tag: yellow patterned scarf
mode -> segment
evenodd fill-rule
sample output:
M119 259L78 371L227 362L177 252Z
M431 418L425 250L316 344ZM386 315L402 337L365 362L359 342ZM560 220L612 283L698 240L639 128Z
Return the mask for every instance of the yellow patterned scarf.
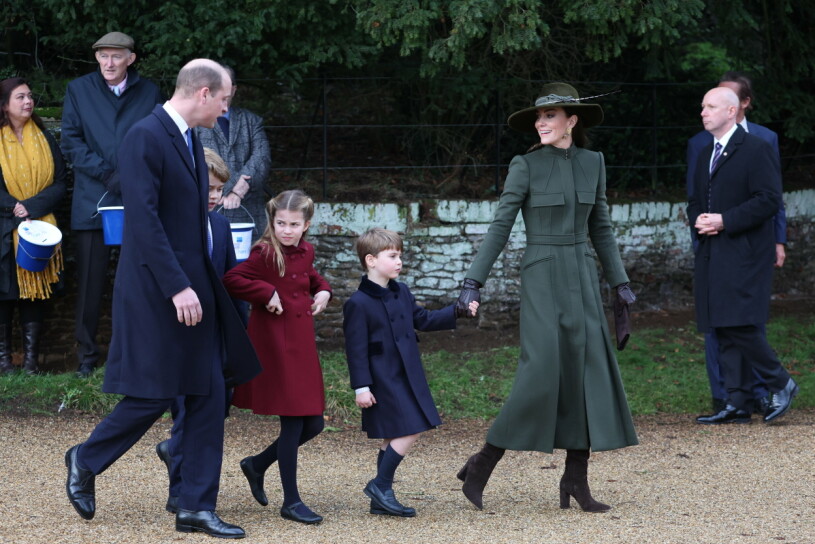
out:
M53 183L55 167L49 144L45 136L31 119L23 126L23 142L19 142L12 128L8 125L0 128L0 164L7 189L10 195L20 201L31 198ZM33 272L17 267L17 275L20 297L26 299L48 299L52 292L51 285L59 280L58 274L63 268L61 245L59 245L45 270L38 272ZM56 226L56 219L52 213L38 219ZM18 249L18 234L16 228L13 233L15 256Z

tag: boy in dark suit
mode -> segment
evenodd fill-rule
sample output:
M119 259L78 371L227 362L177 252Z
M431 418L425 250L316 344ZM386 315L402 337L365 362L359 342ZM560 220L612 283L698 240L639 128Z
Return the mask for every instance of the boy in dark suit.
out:
M371 498L370 513L403 517L415 517L415 509L399 504L394 495L392 484L396 469L421 432L442 424L421 365L415 329L425 331L454 329L457 315L454 303L440 310L430 311L418 306L406 285L395 281L401 271L402 239L397 233L375 227L357 239L356 248L361 264L367 275L363 276L358 291L351 296L343 307L345 344L351 384L356 394L356 403L362 410L362 427L370 438L383 438L377 461L377 476L366 485L364 493ZM468 310L474 317L479 302L470 302Z
M225 217L216 211L216 207L222 203L223 189L230 176L229 170L221 157L212 149L204 148L204 156L208 171L209 181L208 215L211 243L210 259L219 278L237 264L229 222ZM169 478L169 494L166 506L168 512L177 513L179 492L181 488L181 468L182 458L180 446L184 425L184 411L183 396L174 401L171 407L173 422L170 439L163 441L156 445L156 454L167 467ZM236 309L246 325L247 306L245 302L233 298ZM227 384L227 399L231 398L231 387ZM226 403L228 413L229 399Z

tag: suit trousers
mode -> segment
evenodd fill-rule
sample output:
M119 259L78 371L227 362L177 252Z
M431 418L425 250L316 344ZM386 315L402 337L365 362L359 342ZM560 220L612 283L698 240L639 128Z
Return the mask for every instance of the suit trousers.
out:
M764 381L771 392L781 391L788 383L790 376L781 363L767 341L766 335L759 325L747 325L732 327L718 327L713 330L719 342L719 358L729 403L739 409L750 410L753 397L751 386L754 372Z
M715 334L711 332L705 334L705 346L706 366L712 398L727 401L727 390L725 386L719 360L719 343ZM757 373L753 371L752 375L744 386L752 391L753 398L757 400L766 397L768 393L767 386ZM762 334L766 335L766 327L763 323L760 327Z
M101 310L102 298L109 283L107 277L110 259L110 247L104 244L103 230L78 230L73 232L76 239L77 251L76 258L77 278L76 319L75 337L79 345L77 353L80 364L85 363L96 366L99 358L99 349L96 342L96 338Z
M184 420L184 431L180 437L179 450L185 462L180 464L181 483L178 493L180 508L196 511L213 511L216 507L223 453L224 417L226 398L220 352L210 362L211 382L209 395L188 395L183 397ZM104 471L135 444L164 413L175 399L147 399L131 397L124 397L107 417L99 423L90 436L81 446L77 455L78 464L98 475Z

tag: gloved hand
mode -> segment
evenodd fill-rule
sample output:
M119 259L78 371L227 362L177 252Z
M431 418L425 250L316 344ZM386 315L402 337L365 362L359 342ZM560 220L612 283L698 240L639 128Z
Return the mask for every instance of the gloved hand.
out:
M627 282L616 286L616 295L613 304L613 309L615 321L615 328L618 350L623 350L630 336L630 320L629 305L636 301L636 297Z
M469 306L471 302L475 301L480 303L480 292L479 290L482 286L482 284L475 280L467 278L463 282L461 292L455 306L456 317L474 317L470 311Z
M480 303L481 303L481 293L479 290L482 286L477 281L466 278L461 285L461 292L456 303L456 317L475 317L470 311L470 303L474 301Z

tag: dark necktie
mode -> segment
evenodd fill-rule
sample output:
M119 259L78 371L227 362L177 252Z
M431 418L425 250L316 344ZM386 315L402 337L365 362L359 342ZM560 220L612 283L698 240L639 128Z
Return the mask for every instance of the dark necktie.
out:
M711 163L710 168L710 173L712 173L715 169L718 161L721 156L722 148L722 144L716 141L714 152Z
M222 116L217 118L217 121L221 129L224 134L226 140L229 141L229 126L230 122L228 118Z
M191 129L190 131L189 127L185 133L185 137L187 144L188 149L193 162L193 164L195 164L195 160L194 156L192 138L191 133Z

